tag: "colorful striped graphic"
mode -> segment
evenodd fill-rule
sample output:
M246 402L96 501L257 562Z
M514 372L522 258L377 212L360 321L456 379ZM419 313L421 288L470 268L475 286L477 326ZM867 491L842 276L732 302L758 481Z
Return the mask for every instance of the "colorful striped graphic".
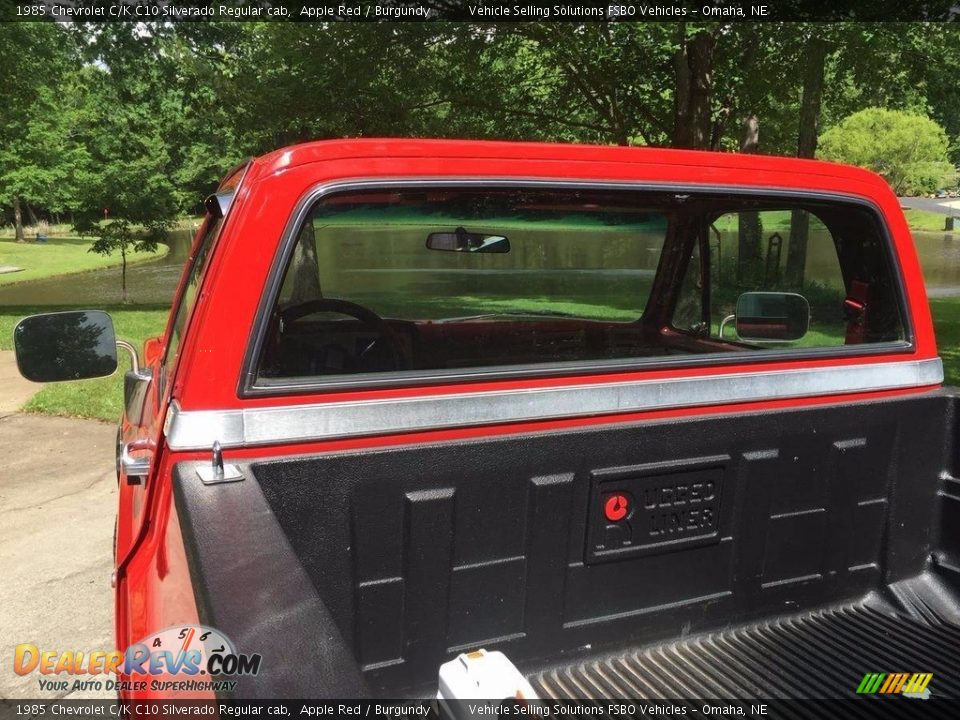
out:
M862 680L856 691L859 694L906 694L923 693L932 679L932 673L868 673Z

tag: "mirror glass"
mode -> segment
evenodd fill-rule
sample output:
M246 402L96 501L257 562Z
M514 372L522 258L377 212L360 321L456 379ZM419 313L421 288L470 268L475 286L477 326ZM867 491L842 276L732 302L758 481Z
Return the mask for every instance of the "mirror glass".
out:
M489 253L504 253L509 252L510 248L509 240L504 236L468 232L462 227L458 227L454 232L433 232L427 238L426 245L428 249L443 251Z
M766 341L793 341L801 339L808 331L810 312L808 301L801 295L794 293L770 292L749 292L739 295L736 307L736 332L740 339Z
M110 315L100 311L71 311L30 316L20 321L14 330L14 344L19 372L27 379L36 382L51 382L92 378L111 375L117 369L117 357L115 333Z

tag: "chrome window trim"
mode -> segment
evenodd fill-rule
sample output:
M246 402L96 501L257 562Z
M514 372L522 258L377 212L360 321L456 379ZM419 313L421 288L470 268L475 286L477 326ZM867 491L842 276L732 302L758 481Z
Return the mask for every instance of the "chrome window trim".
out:
M926 387L943 383L942 360L935 359L718 374L706 376L459 393L361 401L316 403L240 409L183 411L176 402L171 405L167 441L172 451L210 449L216 440L225 448L246 447L514 423L720 405Z
M450 385L496 379L638 371L654 368L707 367L728 364L769 363L779 361L852 358L864 354L906 354L915 350L914 328L905 292L905 283L889 228L879 207L868 197L851 193L756 186L622 180L618 181L553 179L540 177L481 177L391 176L326 180L311 186L298 201L283 231L252 326L237 388L239 398L276 397L293 394L326 393L357 387L367 389L413 386L438 383ZM874 344L801 349L768 350L746 353L710 353L695 357L676 357L651 361L646 358L578 362L574 369L553 362L519 365L508 368L466 368L420 373L413 371L384 372L362 379L349 375L304 378L288 385L257 382L257 364L261 355L270 313L280 289L286 267L296 242L299 228L315 204L324 197L336 193L363 190L433 187L461 187L524 188L716 193L814 201L853 203L870 209L878 221L896 287L897 300L904 337L901 341Z

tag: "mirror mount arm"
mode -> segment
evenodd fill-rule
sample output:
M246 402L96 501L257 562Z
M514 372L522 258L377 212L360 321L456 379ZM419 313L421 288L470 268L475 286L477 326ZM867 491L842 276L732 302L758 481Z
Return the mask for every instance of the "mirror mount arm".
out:
M122 340L116 340L115 343L117 347L127 350L131 359L131 370L135 373L139 373L140 369L139 355L135 347L131 344Z
M723 318L720 324L718 333L718 337L722 340L724 336L724 332L726 325L736 320L736 316L734 313Z

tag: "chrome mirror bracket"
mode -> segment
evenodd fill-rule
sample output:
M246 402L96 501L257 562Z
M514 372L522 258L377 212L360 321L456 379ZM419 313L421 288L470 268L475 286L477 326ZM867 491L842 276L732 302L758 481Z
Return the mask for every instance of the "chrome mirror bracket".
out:
M131 370L135 373L139 373L140 369L139 355L135 347L131 344L125 341L119 339L115 341L116 346L125 350L129 353L131 360Z

